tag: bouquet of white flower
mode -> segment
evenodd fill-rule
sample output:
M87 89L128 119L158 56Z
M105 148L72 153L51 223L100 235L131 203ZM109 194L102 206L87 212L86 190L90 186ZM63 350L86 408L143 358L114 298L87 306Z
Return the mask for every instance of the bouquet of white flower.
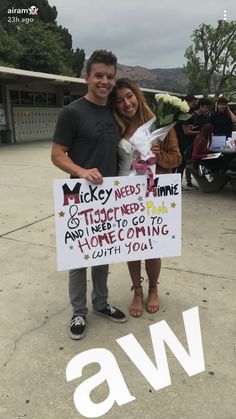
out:
M183 101L175 96L172 96L168 94L156 94L155 97L154 111L155 115L151 120L147 122L143 125L139 127L131 138L130 141L135 149L139 151L142 158L146 159L153 156L150 149L155 142L156 142L157 138L163 141L168 133L169 129L173 127L173 123L179 120L188 120L192 115L188 113L189 107L186 101Z
M155 115L152 119L138 128L130 139L130 141L134 148L140 153L140 157L133 161L132 165L132 169L138 174L146 173L149 179L149 188L151 188L153 183L153 176L155 173L156 156L151 152L151 148L157 141L157 139L163 141L166 137L169 131L173 126L175 121L188 119L192 116L188 113L189 109L187 102L180 99L175 96L172 96L168 94L156 94L155 97L154 111Z
M175 96L171 96L170 94L156 94L155 97L154 108L154 112L156 116L155 122L153 125L154 129L166 126L180 120L188 120L192 116L188 113L189 111L189 107L186 101L183 101L179 98Z

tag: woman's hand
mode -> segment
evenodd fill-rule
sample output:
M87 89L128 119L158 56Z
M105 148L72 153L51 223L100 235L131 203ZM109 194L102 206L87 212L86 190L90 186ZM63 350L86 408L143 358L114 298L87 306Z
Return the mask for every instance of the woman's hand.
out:
M209 153L208 152L207 157L211 157L216 156L217 153Z
M155 142L150 149L151 152L156 155L160 152L160 144L161 140L158 138L157 138L156 142Z

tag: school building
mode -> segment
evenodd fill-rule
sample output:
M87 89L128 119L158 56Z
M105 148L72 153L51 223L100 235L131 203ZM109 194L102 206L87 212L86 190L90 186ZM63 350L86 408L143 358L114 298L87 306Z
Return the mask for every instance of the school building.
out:
M24 70L0 66L0 143L16 143L28 141L43 140L52 139L53 134L57 118L61 108L76 99L87 93L87 86L84 79ZM151 89L142 88L148 102L151 103L155 94L162 91Z

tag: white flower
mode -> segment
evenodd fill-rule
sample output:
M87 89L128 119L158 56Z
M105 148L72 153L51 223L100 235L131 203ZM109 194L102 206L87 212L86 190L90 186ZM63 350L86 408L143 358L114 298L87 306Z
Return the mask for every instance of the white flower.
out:
M172 104L173 102L172 96L168 94L164 94L162 99L164 103L167 103Z
M182 103L181 99L180 99L177 97L173 96L172 98L172 102L173 106L178 107L180 108Z
M181 112L186 113L189 111L189 106L186 101L181 101L180 108Z
M175 96L168 94L163 94L158 93L155 96L154 112L156 116L156 120L152 129L165 126L173 122L177 122L179 119L184 120L188 119L190 117L188 105L186 101L183 101L179 98Z
M163 96L165 95L161 94L157 94L155 95L155 99L158 103L159 100L163 99Z

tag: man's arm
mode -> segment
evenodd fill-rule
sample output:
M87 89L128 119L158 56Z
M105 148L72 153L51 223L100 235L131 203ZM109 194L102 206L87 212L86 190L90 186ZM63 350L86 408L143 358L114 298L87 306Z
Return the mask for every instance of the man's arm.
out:
M183 128L184 134L188 136L188 135L191 136L191 135L196 136L199 132L199 130L195 129L199 127L192 125L183 125Z
M51 155L51 159L53 164L65 172L75 177L83 178L93 183L97 184L101 184L103 180L101 173L95 168L89 169L85 169L78 165L73 162L67 154L68 147L64 146L60 144L53 143L52 148Z

